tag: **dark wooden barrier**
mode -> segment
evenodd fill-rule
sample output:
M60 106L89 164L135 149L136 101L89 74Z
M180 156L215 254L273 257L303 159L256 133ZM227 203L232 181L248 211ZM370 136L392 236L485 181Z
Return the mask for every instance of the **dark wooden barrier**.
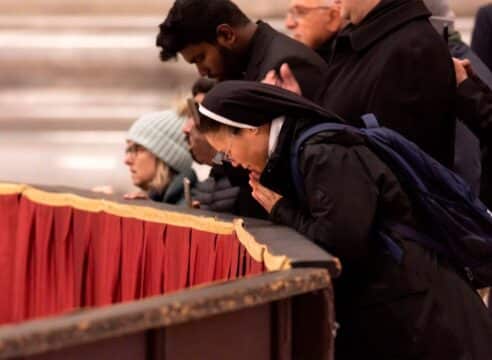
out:
M96 214L112 213L127 218L133 214L158 214L158 218L175 226L177 219L185 219L184 226L212 229L219 223L226 229L229 223L233 232L229 240L238 239L250 257L268 271L257 275L239 275L231 278L217 279L194 287L187 276L188 289L156 296L99 307L86 307L43 318L8 324L0 327L0 358L37 359L158 359L166 360L181 359L332 359L335 323L331 279L339 274L340 266L338 261L292 230L261 221L246 219L242 222L226 216L182 209L148 202L123 204L117 199L98 200L93 194L81 193L74 195L72 189L37 188L0 184L0 205L5 196L27 197L33 203L56 208L69 206L90 208L99 201ZM4 229L0 238L0 264L11 247L4 244L18 238L17 229ZM15 211L7 221L5 211L0 214L1 224L18 224L13 219ZM2 298L2 302L7 303L13 299ZM2 286L9 283L4 276ZM27 265L35 260L28 258ZM1 289L5 295L8 289ZM148 220L139 215L142 221Z

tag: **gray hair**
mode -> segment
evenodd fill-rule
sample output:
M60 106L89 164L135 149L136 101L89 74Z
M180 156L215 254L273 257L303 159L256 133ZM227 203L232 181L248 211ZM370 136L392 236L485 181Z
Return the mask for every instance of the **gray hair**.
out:
M423 1L432 14L433 16L438 17L454 19L455 18L455 14L452 9L449 0L423 0Z

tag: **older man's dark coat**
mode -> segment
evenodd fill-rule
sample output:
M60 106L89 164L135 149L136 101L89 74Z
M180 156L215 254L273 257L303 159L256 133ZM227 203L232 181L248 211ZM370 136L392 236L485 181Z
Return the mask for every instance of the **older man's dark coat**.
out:
M337 114L353 125L362 126L359 116L370 112L375 114L383 125L398 131L448 167L452 167L454 154L455 118L454 114L455 80L454 68L445 42L434 29L428 20L430 13L420 0L383 0L358 26L349 26L340 33L334 42L331 53L324 106Z

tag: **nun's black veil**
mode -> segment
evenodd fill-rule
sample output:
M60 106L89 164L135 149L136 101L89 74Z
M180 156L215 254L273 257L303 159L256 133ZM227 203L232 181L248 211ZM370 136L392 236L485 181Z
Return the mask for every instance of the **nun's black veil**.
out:
M312 120L316 122L343 122L339 117L329 111L324 109L307 99L288 91L275 86L249 81L225 81L216 85L206 96L202 104L202 116L204 112L212 113L228 120L246 125L257 127L270 122L274 119L283 116L290 118L304 118Z

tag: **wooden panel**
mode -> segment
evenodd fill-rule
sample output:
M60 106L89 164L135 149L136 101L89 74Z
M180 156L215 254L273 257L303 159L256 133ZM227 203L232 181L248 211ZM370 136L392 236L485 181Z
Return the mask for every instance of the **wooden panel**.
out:
M28 359L33 360L83 360L89 359L100 360L146 360L147 343L146 334L142 332L138 334L114 338L64 349L43 354L30 356Z
M193 360L197 359L204 360L247 360L251 359L260 360L267 360L271 358L270 305L263 305L258 307L213 317L208 319L172 327L166 330L166 342L165 360Z
M332 289L325 289L292 298L293 306L293 359L312 360L332 360L334 356L335 322L335 316Z
M292 333L292 299L286 299L272 304L272 360L293 360L292 355L292 340L293 342Z

